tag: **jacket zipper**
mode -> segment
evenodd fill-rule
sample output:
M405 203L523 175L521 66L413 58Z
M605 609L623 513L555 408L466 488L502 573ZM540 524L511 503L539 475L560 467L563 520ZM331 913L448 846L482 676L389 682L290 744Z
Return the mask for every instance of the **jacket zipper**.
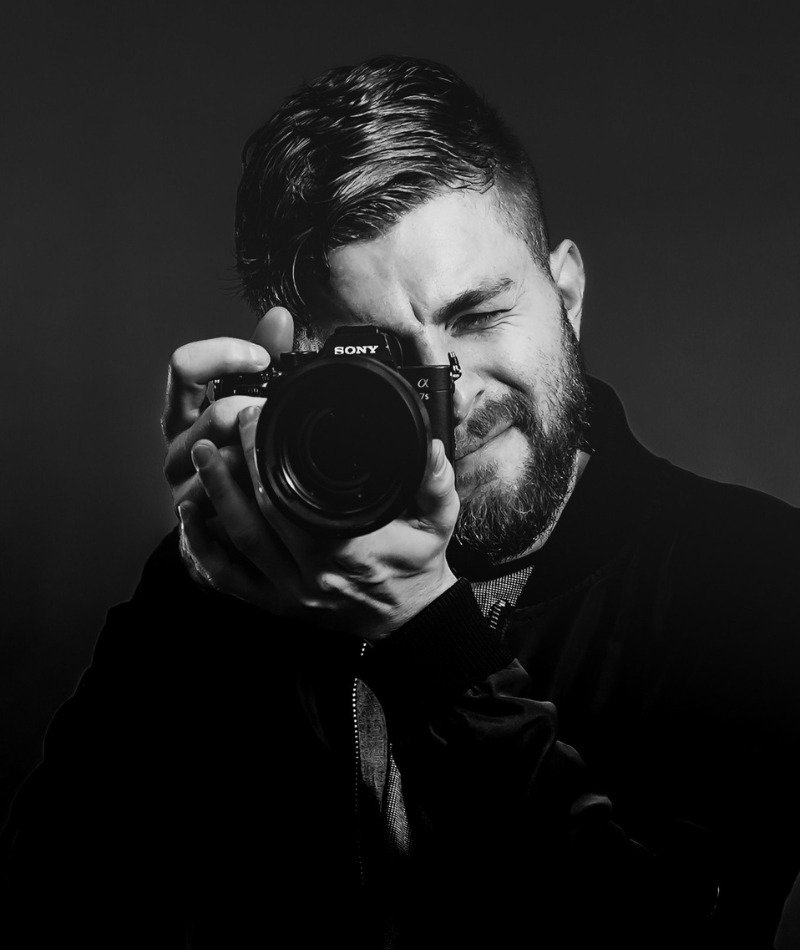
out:
M499 633L501 637L507 624L512 606L511 602L505 599L500 599L493 604L490 608L487 615L487 620L491 629Z
M364 864L361 841L360 814L360 780L361 772L360 749L360 735L358 719L358 677L354 676L352 685L351 698L351 710L353 730L353 747L354 765L353 776L354 780L353 793L355 828L355 853L359 882L363 889L365 882ZM365 641L361 646L359 659L363 658L367 645Z

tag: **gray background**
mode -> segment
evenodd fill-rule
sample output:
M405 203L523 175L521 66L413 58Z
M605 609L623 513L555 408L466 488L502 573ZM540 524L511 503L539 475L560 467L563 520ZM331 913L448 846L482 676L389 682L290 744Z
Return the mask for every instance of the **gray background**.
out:
M38 756L45 725L87 664L107 606L130 595L146 555L173 523L169 496L161 477L162 450L158 422L168 355L184 341L223 334L249 336L252 319L233 292L231 224L240 148L245 138L295 85L332 66L384 52L409 53L447 61L489 96L519 129L539 166L554 239L570 235L582 248L589 276L584 344L590 370L618 388L638 436L654 451L707 476L742 483L800 504L797 383L800 196L798 189L798 32L784 4L510 4L158 3L48 5L28 2L2 32L4 157L2 181L3 349L2 636L0 640L0 808Z

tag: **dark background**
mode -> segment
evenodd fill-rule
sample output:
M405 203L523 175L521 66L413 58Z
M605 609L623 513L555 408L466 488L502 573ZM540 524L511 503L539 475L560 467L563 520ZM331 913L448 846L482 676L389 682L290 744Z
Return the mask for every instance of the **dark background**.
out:
M0 816L14 788L37 760L46 723L87 666L106 608L130 595L147 553L174 522L161 472L162 448L158 422L168 355L185 341L219 335L250 336L252 318L232 291L232 211L242 142L293 87L332 66L384 52L408 53L446 61L489 96L519 129L539 167L554 240L570 235L582 248L588 272L584 341L589 368L618 388L635 431L650 449L702 474L759 488L800 504L797 383L800 226L798 32L785 4L531 4L518 8L503 4L167 3L98 4L28 4L5 29L2 194L3 334L2 638L0 642Z

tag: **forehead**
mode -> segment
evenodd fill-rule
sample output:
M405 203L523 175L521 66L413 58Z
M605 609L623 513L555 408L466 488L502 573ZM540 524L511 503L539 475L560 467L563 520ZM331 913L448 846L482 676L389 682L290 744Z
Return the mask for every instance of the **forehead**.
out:
M368 241L355 242L334 250L329 256L330 278L327 296L340 314L363 319L417 320L423 322L435 311L467 290L506 276L519 284L533 264L527 245L509 229L491 191L482 194L472 191L447 191L407 213L383 235Z

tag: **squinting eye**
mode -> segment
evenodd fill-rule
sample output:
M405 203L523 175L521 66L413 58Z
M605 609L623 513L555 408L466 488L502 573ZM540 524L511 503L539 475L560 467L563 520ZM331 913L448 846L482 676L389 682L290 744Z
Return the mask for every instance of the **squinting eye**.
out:
M492 321L506 311L492 311L494 312L468 314L458 319L457 324L457 328L478 328Z

